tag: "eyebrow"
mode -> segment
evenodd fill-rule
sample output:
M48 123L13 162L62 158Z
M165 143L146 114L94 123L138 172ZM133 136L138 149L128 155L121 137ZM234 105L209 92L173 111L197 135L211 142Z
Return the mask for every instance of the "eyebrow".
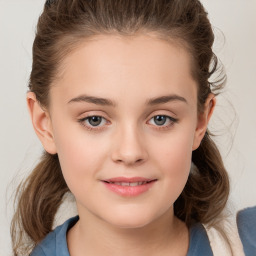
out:
M77 102L86 102L96 104L96 105L109 106L115 107L116 105L116 103L109 99L103 98L92 96L85 95L81 95L79 96L74 98L69 101L68 103Z
M173 95L162 96L150 99L146 101L146 105L150 105L150 106L166 103L173 101L180 101L186 103L188 103L186 99L185 98L178 95L173 94Z
M81 95L79 96L74 98L69 101L68 103L81 102L85 102L92 103L97 105L106 106L116 107L117 105L115 102L109 99L92 96L86 95ZM178 101L186 103L188 103L186 99L185 98L175 94L171 95L162 96L146 100L146 105L152 106L160 104L162 104L174 101Z

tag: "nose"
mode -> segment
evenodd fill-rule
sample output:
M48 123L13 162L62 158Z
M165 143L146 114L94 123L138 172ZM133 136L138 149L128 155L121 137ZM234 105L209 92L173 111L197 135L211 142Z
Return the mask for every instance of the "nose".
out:
M145 142L144 138L134 126L134 128L130 126L120 130L118 134L119 135L115 137L114 148L112 152L112 160L117 163L122 163L126 165L133 165L142 163L146 161L148 157L147 151L145 146Z

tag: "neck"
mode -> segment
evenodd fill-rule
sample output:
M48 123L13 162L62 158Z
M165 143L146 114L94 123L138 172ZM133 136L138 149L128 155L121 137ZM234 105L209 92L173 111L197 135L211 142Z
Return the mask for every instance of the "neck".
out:
M160 217L149 224L139 228L122 228L114 226L93 215L93 219L83 215L84 214L79 214L80 218L76 224L68 233L67 238L69 250L71 256L77 256L84 255L85 251L87 256L94 255L117 256L121 255L125 256L130 255L136 256L171 255L186 255L188 248L189 239L188 235L188 231L185 224L175 217L171 208L170 210Z

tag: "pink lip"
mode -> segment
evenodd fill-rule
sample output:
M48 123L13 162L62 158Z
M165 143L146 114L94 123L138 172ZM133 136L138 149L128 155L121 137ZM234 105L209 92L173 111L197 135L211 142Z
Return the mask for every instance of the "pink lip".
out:
M140 177L134 177L130 178L122 177L118 177L109 179L105 180L102 180L102 181L106 188L115 193L122 196L126 197L130 197L137 196L147 191L154 185L157 180L155 179L151 179ZM136 183L134 182L148 182L145 184L133 186L127 186L115 184L112 182Z

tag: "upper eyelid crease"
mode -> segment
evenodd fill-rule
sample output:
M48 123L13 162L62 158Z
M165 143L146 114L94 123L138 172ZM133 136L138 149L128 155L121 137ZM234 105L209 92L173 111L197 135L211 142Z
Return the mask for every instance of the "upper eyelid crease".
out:
M116 107L117 105L116 103L109 99L96 97L94 96L81 95L79 96L74 98L69 101L68 103L77 102L85 102L92 103L97 105L106 106ZM173 95L162 96L146 100L146 105L152 106L160 104L162 104L174 101L184 102L184 103L188 104L187 100L185 98L178 95L173 94Z

